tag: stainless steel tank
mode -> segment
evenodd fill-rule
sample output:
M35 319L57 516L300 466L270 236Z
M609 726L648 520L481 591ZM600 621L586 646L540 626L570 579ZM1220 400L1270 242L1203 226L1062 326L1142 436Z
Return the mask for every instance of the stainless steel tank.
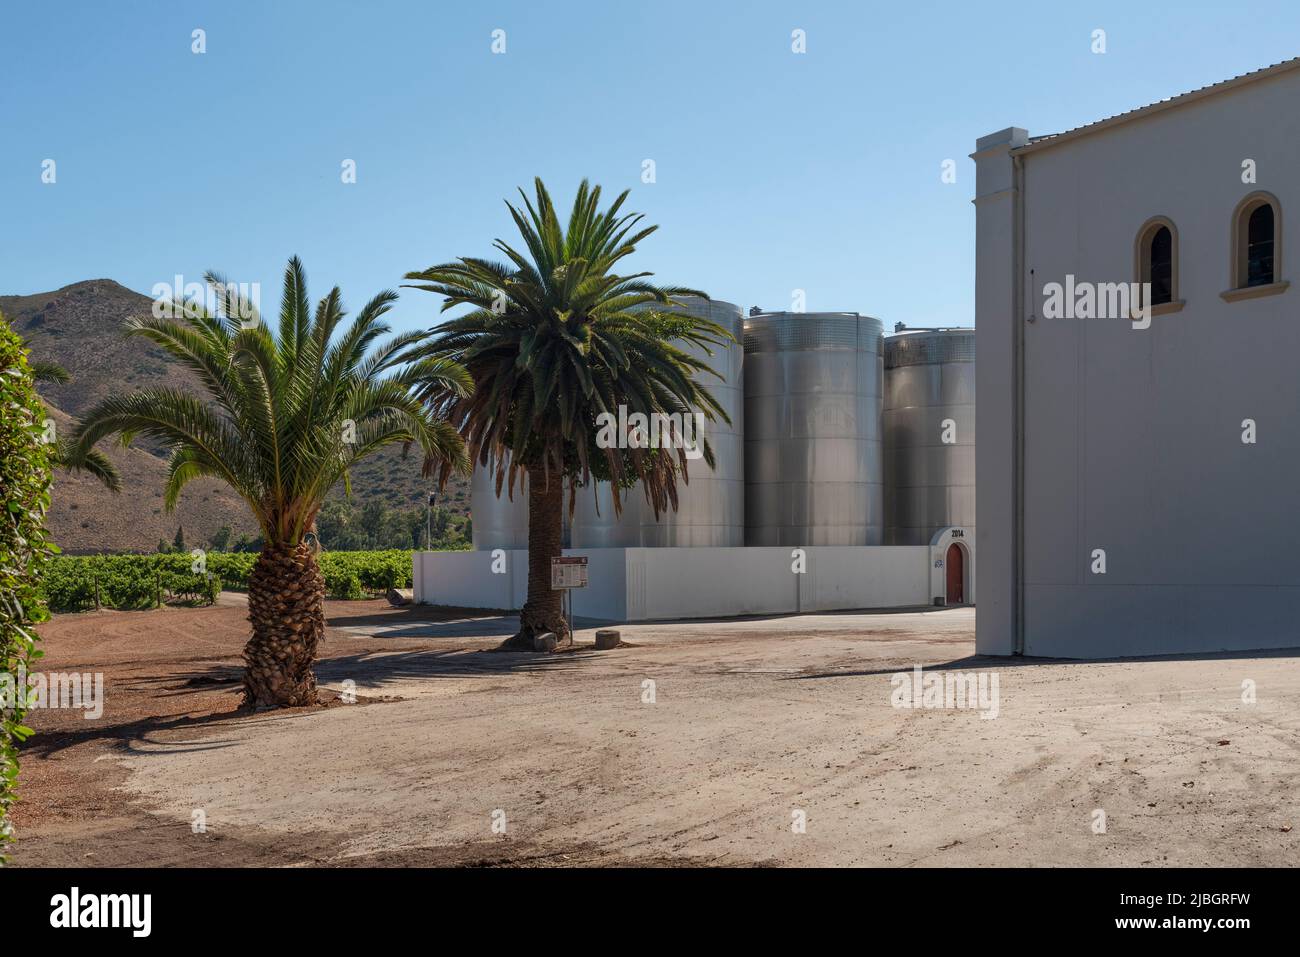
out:
M687 484L678 485L678 508L656 518L639 485L621 493L622 513L616 518L608 486L604 484L578 489L572 529L573 547L597 547L740 546L744 544L743 375L743 320L740 308L728 302L680 296L681 307L669 309L713 320L732 333L737 342L726 347L714 347L711 358L704 349L692 347L686 350L706 363L723 378L702 374L698 381L715 396L732 421L730 425L720 420L704 423L703 432L713 449L717 469L711 470L702 458L689 461Z
M971 329L935 329L904 332L885 339L885 393L884 408L886 545L927 545L937 530L952 524L975 528L975 331Z
M476 464L471 475L470 510L472 522L472 541L474 550L511 549L527 548L528 534L528 516L526 475L522 473L517 477L513 497L509 498L508 475L498 499L495 487L495 469Z
M746 545L758 546L879 545L883 539L883 468L881 418L883 389L882 326L879 320L854 313L770 313L754 315L745 320L745 471Z

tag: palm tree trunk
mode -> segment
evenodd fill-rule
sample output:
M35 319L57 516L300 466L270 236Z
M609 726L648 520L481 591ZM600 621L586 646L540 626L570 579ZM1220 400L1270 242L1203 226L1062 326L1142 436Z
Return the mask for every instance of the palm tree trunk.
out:
M528 544L528 584L526 601L520 616L520 631L501 646L503 650L533 650L533 638L548 631L556 635L560 648L571 644L571 635L562 613L561 592L551 588L551 559L562 555L562 543L564 496L562 480L555 474L550 475L549 484L539 469L528 474L529 539Z
M288 707L315 704L318 699L313 665L324 630L324 580L311 547L303 542L295 546L281 545L264 547L250 573L248 593L249 615L253 633L245 648L244 705L257 708Z

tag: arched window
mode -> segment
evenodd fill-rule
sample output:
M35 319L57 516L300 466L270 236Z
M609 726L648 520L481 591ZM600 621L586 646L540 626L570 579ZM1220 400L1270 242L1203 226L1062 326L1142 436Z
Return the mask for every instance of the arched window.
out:
M1221 295L1229 301L1282 292L1290 285L1282 279L1282 218L1280 205L1276 197L1267 192L1259 191L1249 195L1240 202L1233 214L1232 229L1231 288Z
M1135 248L1136 268L1136 280L1145 287L1149 284L1149 305L1159 313L1176 312L1183 304L1178 298L1178 241L1176 227L1168 217L1158 216L1146 221L1138 232Z
M1269 284L1275 281L1274 270L1274 220L1273 207L1267 203L1262 203L1251 212L1247 220L1246 233L1246 286L1250 287Z
M1172 234L1168 227L1160 224L1152 233L1149 249L1149 280L1151 284L1151 305L1163 304L1172 301Z

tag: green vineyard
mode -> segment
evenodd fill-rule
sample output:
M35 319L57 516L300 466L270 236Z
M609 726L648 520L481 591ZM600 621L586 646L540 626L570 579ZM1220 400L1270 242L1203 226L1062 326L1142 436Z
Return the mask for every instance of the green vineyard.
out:
M65 612L99 608L126 610L156 607L169 600L212 604L222 589L244 590L257 557L256 553L217 553L187 554L57 556L51 561L41 586L51 611ZM329 599L360 600L396 588L410 587L412 578L412 552L403 550L359 552L325 552L318 558Z

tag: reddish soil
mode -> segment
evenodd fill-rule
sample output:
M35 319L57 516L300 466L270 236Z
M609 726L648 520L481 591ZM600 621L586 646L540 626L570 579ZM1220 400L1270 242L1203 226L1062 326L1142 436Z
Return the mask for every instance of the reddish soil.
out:
M216 608L173 607L143 612L102 611L58 616L41 628L42 671L102 672L112 698L101 719L86 721L79 710L35 710L27 721L37 732L24 749L21 762L20 801L12 815L18 839L11 856L17 866L280 866L333 864L336 850L347 835L325 831L293 835L253 828L223 829L222 834L194 835L187 822L164 818L116 788L126 774L112 758L141 744L209 738L219 741L224 726L257 718L240 709L240 657L248 629L242 596L226 594ZM351 856L336 862L346 866L558 866L594 863L600 854L580 848L558 852L515 842L507 846L486 842L480 845L410 850L397 854ZM462 615L455 609L395 609L383 600L327 603L327 620L358 624L448 620ZM427 641L389 637L382 642L385 650L419 650L431 647ZM329 626L321 658L343 653L330 638L345 637ZM367 654L366 639L347 635L347 655ZM275 714L274 720L294 720L317 709L295 709ZM322 691L323 708L340 704L331 692ZM388 699L359 697L357 704L376 704Z
M36 711L31 720L39 732L24 752L15 861L21 865L429 866L688 865L887 866L1298 866L1296 812L1300 659L1294 651L1089 662L975 657L973 608L621 625L628 647L596 652L591 628L579 628L579 648L565 655L483 654L514 630L511 616L427 608L391 609L383 601L328 604L330 628L318 674L327 689L354 681L369 703L254 714L239 711L239 658L247 625L236 595L214 608L65 616L45 627L46 671L105 672L104 717L88 722L78 712ZM894 682L917 667L987 678L996 693L979 707L899 707ZM207 833L190 833L196 808L207 816Z

